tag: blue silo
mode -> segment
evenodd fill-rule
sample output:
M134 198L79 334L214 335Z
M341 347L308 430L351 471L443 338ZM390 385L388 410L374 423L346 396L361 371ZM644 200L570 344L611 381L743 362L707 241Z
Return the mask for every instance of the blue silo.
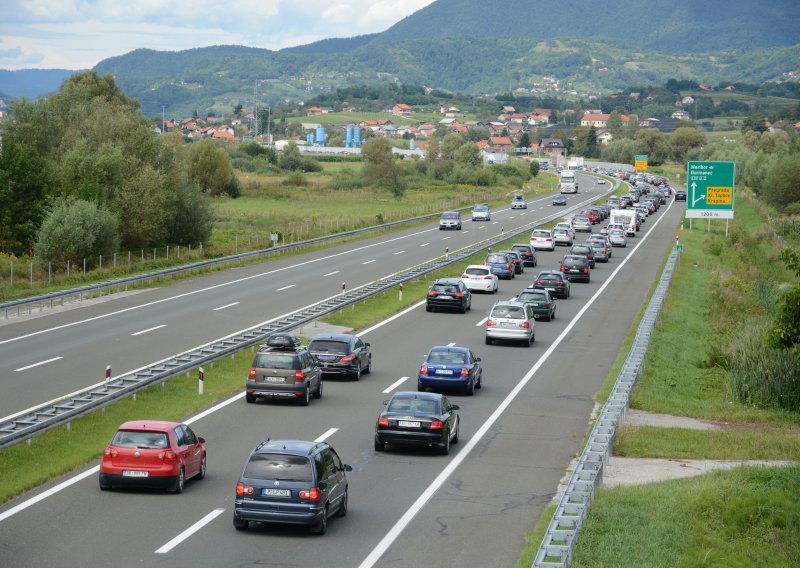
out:
M346 142L345 147L349 148L353 147L353 127L349 125L346 129Z
M355 147L359 147L361 146L360 127L355 127L354 130L354 145Z
M316 138L315 143L321 146L325 146L325 131L324 127L320 127L316 129Z

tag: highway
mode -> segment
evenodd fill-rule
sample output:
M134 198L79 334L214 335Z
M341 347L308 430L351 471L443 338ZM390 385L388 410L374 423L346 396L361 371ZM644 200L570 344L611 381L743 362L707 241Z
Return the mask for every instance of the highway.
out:
M555 268L564 250L540 253L539 266L501 284L497 296L475 294L470 313L427 313L422 305L362 335L373 346L374 371L359 382L328 380L323 398L306 407L276 402L247 405L239 395L209 414L190 421L196 432L207 439L209 470L205 480L189 482L182 496L136 490L100 492L93 468L82 470L84 478L68 476L50 484L72 483L35 503L29 502L48 488L39 489L0 508L0 546L4 567L61 566L324 566L329 567L514 566L525 537L550 499L587 432L593 396L604 379L673 242L684 204L671 204L649 218L627 249L615 249L612 260L593 269L591 284L573 284L570 300L559 300L556 320L536 324L536 342L529 348L506 344L484 345L482 321L493 301L517 294L540 269ZM96 352L148 337L149 333L129 339L129 332L166 323L148 348L184 332L189 345L206 340L186 319L215 331L217 337L307 303L330 293L322 274L338 262L350 283L396 271L410 260L435 256L416 249L467 241L478 230L468 221L461 235L423 228L373 241L397 240L306 265L313 275L290 267L304 261L300 256L179 283L102 306L87 308L2 328L9 338L38 330L45 332L23 340L10 352L46 338L77 336L70 350L35 354L42 360L64 353L67 360L101 340ZM264 438L327 439L354 469L350 478L350 505L347 517L331 519L326 536L310 536L301 528L264 526L237 533L231 523L234 487L248 451ZM484 388L471 398L454 392L450 397L461 406L461 440L448 457L420 450L372 450L373 425L382 403L394 390L413 389L419 362L432 344L470 345L484 361ZM55 321L74 322L157 299L167 298L250 276L250 280L137 309L55 331L46 331ZM551 212L550 198L541 198L522 218ZM521 222L515 211L493 212L493 221ZM294 283L299 290L268 302L278 288ZM343 250L369 246L370 240L339 247ZM237 301L241 303L215 313L212 308ZM181 337L161 350L176 352ZM331 250L308 255L316 259L336 253ZM102 360L87 354L88 367ZM160 356L137 346L151 360ZM105 341L101 335L123 328ZM401 263L395 250L407 250ZM133 357L127 365L142 364Z

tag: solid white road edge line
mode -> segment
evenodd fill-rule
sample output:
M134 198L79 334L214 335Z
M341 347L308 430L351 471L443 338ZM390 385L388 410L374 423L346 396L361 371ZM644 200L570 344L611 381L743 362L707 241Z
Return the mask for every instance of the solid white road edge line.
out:
M237 302L233 302L229 304L218 307L213 309L213 311L218 311L231 307L232 307L237 305L241 303L238 300Z
M52 362L63 359L62 355L47 360L36 363L23 367L14 370L14 372L19 372L23 371L43 365Z
M179 544L191 536L213 520L226 510L223 508L218 508L209 513L177 536L155 551L156 554L163 554L167 553Z
M566 327L534 365L522 378L496 409L428 487L395 524L358 567L360 568L372 568L426 504L461 464L516 397L571 331L583 315L595 302L624 266L634 255L656 226L666 216L662 215L653 225L648 232L611 274L608 278L573 318Z
M330 428L324 433L313 441L316 442L321 442L325 440L331 436L340 429L336 428L332 427L333 428Z
M166 327L166 324L163 324L156 326L130 334L132 336L136 336L140 335Z
M406 376L402 377L398 380L393 383L388 387L382 391L383 394L387 394L392 392L395 389L410 378L410 377Z

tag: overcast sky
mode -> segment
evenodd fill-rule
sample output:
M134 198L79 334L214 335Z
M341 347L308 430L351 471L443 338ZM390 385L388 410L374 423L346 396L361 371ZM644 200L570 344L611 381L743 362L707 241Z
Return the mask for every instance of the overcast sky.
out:
M88 69L107 57L122 55L138 48L172 51L214 45L241 45L275 50L333 37L346 37L383 31L403 18L433 2L427 0L2 0L0 12L0 69L54 68Z

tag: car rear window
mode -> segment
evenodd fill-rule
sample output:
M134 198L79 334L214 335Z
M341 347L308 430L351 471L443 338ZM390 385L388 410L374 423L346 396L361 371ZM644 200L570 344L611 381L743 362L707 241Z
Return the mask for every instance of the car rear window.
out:
M465 274L470 275L488 275L491 271L487 268L467 268L465 272Z
M292 353L267 352L263 353L258 353L255 358L253 367L260 368L283 369L288 370L300 368L299 365L299 360L296 354Z
M571 251L577 254L583 254L591 252L591 248L592 247L580 245L582 246L574 246Z
M491 317L513 319L525 319L525 311L519 306L508 306L502 305L500 306L495 306L492 310L490 318Z
M459 291L458 285L450 284L434 284L433 289L434 290L441 293L453 294Z
M293 481L313 481L311 463L308 457L280 454L253 454L247 464L243 476L250 479Z
M346 354L349 350L349 344L345 342L329 340L314 340L309 345L309 350L316 352L326 352L338 354Z
M487 255L487 262L490 263L507 263L508 261L507 257L505 255L497 254Z
M567 256L563 260L563 264L568 267L570 266L583 265L587 263L584 257Z
M446 351L433 351L428 355L427 362L435 364L463 364L465 361L465 354L460 352Z
M525 253L526 252L530 252L530 248L529 245L513 245L512 248L514 251L519 252Z
M118 447L141 449L160 449L169 447L168 438L167 434L163 432L119 430L115 435L110 445Z
M533 234L534 237L550 237L551 235L549 231L534 231Z
M561 280L561 279L560 275L551 273L546 273L544 274L540 274L538 278L536 279L541 280Z
M438 401L429 399L420 399L400 397L396 397L391 400L387 408L388 412L414 413L438 414Z
M519 295L518 300L527 302L532 301L544 301L546 298L545 294L538 292L526 292Z

